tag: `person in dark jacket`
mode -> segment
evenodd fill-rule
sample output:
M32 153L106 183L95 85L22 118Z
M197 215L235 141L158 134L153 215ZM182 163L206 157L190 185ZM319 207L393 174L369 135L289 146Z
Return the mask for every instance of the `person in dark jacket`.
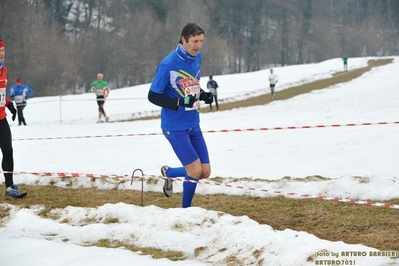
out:
M208 89L213 95L217 110L219 110L217 95L218 83L214 80L212 75L209 76L209 81L207 83L207 87ZM210 110L212 110L212 103L210 103Z

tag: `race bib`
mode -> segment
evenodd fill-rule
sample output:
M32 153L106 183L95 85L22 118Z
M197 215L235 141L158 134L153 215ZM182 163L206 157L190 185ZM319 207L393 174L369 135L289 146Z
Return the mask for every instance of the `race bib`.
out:
M4 107L6 104L6 88L0 88L0 107Z
M213 95L217 95L217 89L213 88L209 88L209 93L210 91Z
M14 96L14 99L16 103L22 103L23 101L23 96L21 95L17 95L19 96Z
M103 90L101 89L96 89L95 93L96 93L97 96L103 96Z
M198 109L200 107L200 103L199 99L200 95L200 85L193 85L195 86L191 86L184 88L185 96L185 97L190 95L195 96L197 100L196 100L191 108L190 107L186 107L185 109L186 111L190 111Z

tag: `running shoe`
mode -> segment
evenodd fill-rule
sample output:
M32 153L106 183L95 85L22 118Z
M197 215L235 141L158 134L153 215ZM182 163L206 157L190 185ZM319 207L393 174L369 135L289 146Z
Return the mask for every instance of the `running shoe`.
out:
M171 197L173 193L173 180L167 178L166 173L169 168L169 166L168 166L164 165L166 166L162 166L161 171L163 177L165 177L163 189L163 191L166 197Z
M18 186L17 185L13 185L10 187L6 188L5 193L5 194L7 197L18 198L25 198L23 197L27 196L27 192L22 191L18 190Z

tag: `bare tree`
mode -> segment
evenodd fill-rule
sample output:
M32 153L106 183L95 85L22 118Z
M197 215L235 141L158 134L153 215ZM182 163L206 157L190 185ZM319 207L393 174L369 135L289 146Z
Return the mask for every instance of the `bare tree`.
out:
M14 9L12 8L6 12L4 20L12 22L10 28L12 32L9 49L10 53L10 78L20 76L35 89L35 95L54 95L61 94L67 90L72 84L71 75L74 70L70 57L68 44L64 35L60 34L61 31L57 24L45 24L44 21L49 21L49 17L43 5L43 1L35 0L28 2L21 0L12 1L18 6ZM14 19L21 17L25 19ZM13 6L8 4L4 6Z
M188 22L198 22L206 31L203 51L202 71L204 75L253 71L273 65L299 64L320 61L340 56L345 52L350 57L362 56L393 55L398 53L399 1L385 0L331 0L327 1L311 0L151 0L16 0L12 1L0 0L0 36L7 44L6 63L10 71L10 79L20 76L36 90L36 95L53 95L78 92L80 88L88 88L98 72L103 72L109 82L116 88L150 82L159 61L177 45L181 28Z

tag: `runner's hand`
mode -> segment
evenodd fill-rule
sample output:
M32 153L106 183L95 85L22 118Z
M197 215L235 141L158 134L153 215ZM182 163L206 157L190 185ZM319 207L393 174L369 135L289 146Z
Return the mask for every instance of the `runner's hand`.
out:
M196 100L196 97L192 95L190 95L183 98L180 98L179 101L179 106L188 107L190 107L191 108Z
M207 104L211 104L213 101L213 94L210 92L202 92L200 95L200 100L204 101Z

